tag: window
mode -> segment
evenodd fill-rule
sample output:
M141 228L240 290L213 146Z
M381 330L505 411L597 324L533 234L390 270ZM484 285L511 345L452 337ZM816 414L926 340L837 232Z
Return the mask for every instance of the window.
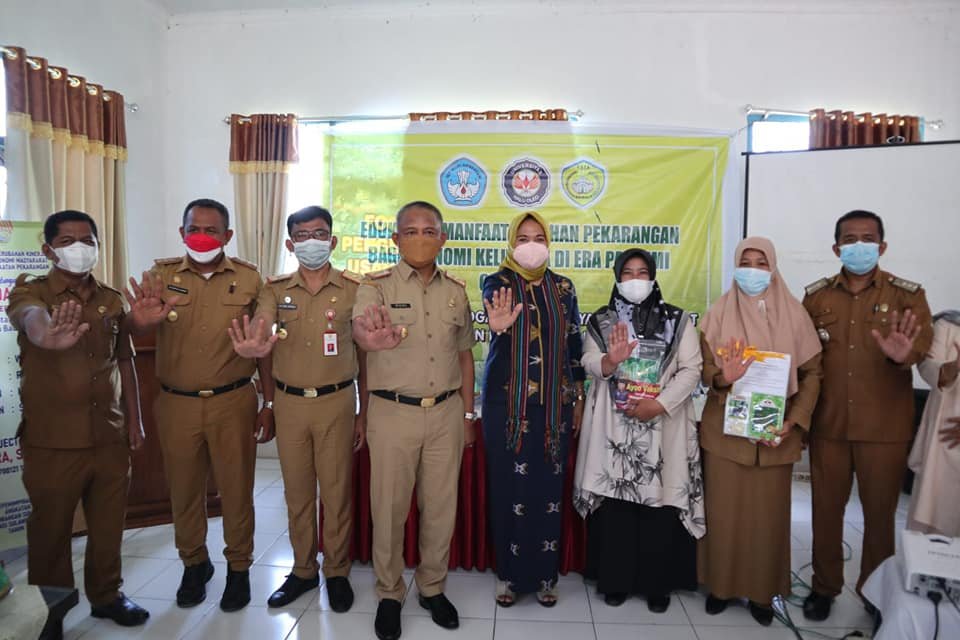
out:
M809 118L805 115L777 114L769 113L753 113L748 115L747 132L748 130L747 151L754 152L789 151L809 149Z

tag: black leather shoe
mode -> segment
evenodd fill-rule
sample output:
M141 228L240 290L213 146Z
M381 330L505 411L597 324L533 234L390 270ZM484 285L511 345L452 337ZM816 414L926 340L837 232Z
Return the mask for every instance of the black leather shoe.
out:
M712 615L716 615L725 611L728 605L728 600L718 598L711 593L707 598L705 608L707 614Z
M434 596L428 597L418 594L418 599L421 607L430 611L433 621L439 626L446 629L457 629L459 626L459 617L456 609L443 593Z
M342 576L326 578L328 597L331 608L334 612L341 613L347 612L351 607L354 601L354 593L348 579Z
M187 608L195 606L203 602L206 597L205 585L214 576L214 565L208 560L203 563L184 567L184 570L180 586L177 591L176 596L177 605L182 608Z
M311 579L303 579L291 573L287 575L284 583L269 598L267 602L268 607L274 608L283 607L297 599L306 592L319 586L319 576L315 576Z
M115 600L110 604L91 608L91 616L97 618L104 618L113 620L116 624L126 627L131 627L143 625L149 617L149 612L139 606L128 598L121 592Z
M398 640L401 635L401 603L393 599L382 599L378 606L375 621L375 631L376 635L379 640Z
M670 603L670 595L659 595L657 596L647 596L647 602L648 610L654 613L663 613L668 610Z
M249 571L236 571L228 569L226 584L220 603L220 608L225 612L232 612L240 610L247 606L250 601Z
M620 606L626 601L627 597L627 593L609 593L604 596L604 601L607 605L612 606Z
M820 594L812 590L805 600L803 606L803 614L806 619L816 621L821 621L825 620L829 617L834 598Z
M770 607L761 605L751 601L749 603L749 611L753 618L762 626L770 626L772 623L774 615L773 609Z

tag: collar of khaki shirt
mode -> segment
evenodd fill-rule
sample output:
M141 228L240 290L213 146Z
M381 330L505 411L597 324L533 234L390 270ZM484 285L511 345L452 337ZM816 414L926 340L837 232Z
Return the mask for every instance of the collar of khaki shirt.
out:
M848 292L851 292L850 281L846 270L841 270L833 279L832 285L834 288L841 287ZM873 286L877 288L881 288L886 279L886 273L881 270L878 265L875 269L874 274L868 287Z
M236 267L232 260L223 252L220 262L212 273L221 273L225 271L237 271ZM186 255L182 259L181 263L175 268L177 273L189 270L202 277L204 275L195 268Z
M66 276L62 273L62 270L56 267L52 267L47 275L47 279L51 286L53 293L58 295L70 289L70 283ZM94 293L101 290L105 287L91 274L87 274L86 278L91 279L95 285Z
M401 259L394 268L395 268L403 280L409 280L411 276L415 274L419 277L419 272L410 265ZM430 279L426 284L429 284L441 275L440 269L434 263L434 271Z
M312 295L316 295L326 287L332 285L342 289L344 286L342 272L336 269L331 266L327 278L319 288L315 294L312 293L303 278L299 269L295 272L286 284L284 288L289 289L300 287Z

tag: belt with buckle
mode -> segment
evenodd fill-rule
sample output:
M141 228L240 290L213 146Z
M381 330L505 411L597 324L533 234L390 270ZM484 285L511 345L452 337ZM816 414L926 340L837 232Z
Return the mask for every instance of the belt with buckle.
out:
M319 387L307 388L300 388L288 385L278 380L275 380L276 386L279 390L288 394L310 398L314 398L336 392L354 384L353 378L340 382Z
M230 384L210 389L195 391L185 391L174 389L165 385L161 384L161 388L166 392L171 394L192 397L208 398L238 389L250 383L250 378L247 377Z
M433 397L420 398L407 396L392 392L381 390L374 390L369 392L379 397L401 403L424 408L429 408L444 401L459 391L460 390L450 390Z

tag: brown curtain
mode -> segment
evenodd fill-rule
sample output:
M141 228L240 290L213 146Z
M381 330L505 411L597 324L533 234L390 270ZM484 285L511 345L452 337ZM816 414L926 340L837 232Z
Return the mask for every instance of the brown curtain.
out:
M568 121L567 111L562 109L548 109L546 110L526 110L494 111L474 112L470 111L452 112L410 113L408 118L412 121L425 121L448 120L454 121L467 120L531 120Z
M810 149L892 144L920 142L920 119L916 116L866 113L856 113L852 111L817 109L810 111Z
M4 217L8 219L40 221L50 214L63 209L75 209L88 213L98 224L101 246L100 261L95 272L96 277L116 287L124 285L127 272L125 182L125 167L127 158L124 99L122 95L69 73L66 68L49 65L46 59L28 55L21 47L5 47L2 56L6 75L7 119L8 128L4 161L8 171L8 199Z
M294 115L258 114L247 116L232 114L231 119L230 171L234 176L235 208L237 227L238 254L241 258L259 265L265 275L277 273L281 267L281 246L286 230L288 173L291 165L298 161L298 135L297 120Z

